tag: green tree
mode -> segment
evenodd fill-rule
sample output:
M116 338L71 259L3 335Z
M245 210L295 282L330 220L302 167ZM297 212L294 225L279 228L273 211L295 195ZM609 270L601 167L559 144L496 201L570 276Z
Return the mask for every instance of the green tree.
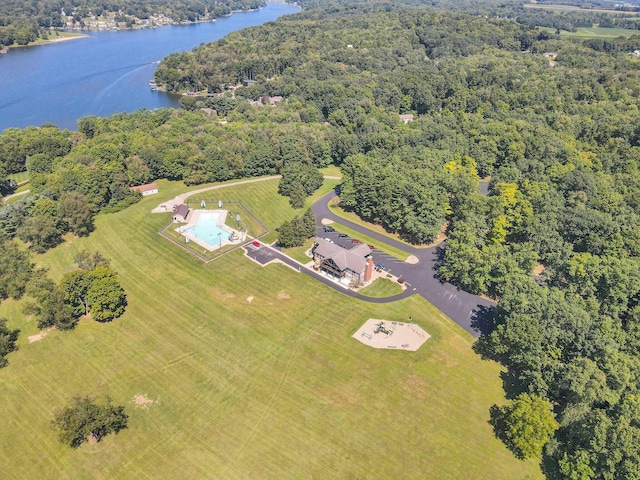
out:
M59 440L66 445L76 448L88 441L90 437L99 442L103 437L111 433L117 433L128 427L128 417L124 411L124 406L116 406L112 404L111 398L107 396L100 400L84 397L76 396L64 407L56 411L52 420L52 428L57 432Z
M90 271L94 269L99 266L108 268L110 265L110 261L100 253L101 252L96 251L92 253L86 250L82 250L75 255L74 260L78 266L79 269L84 270Z
M64 292L66 296L66 300L72 307L74 315L79 316L84 315L88 315L90 307L89 305L88 294L93 279L89 272L85 270L78 270L66 273L61 280L61 288Z
M94 230L93 213L89 205L88 198L84 195L78 192L70 192L62 195L58 203L62 220L67 226L69 230L79 236L88 236L90 232Z
M122 315L124 312L126 304L126 296L115 273L110 268L98 266L90 272L91 279L91 284L87 292L87 300L92 318L97 321L102 322L108 322Z
M78 130L82 133L89 139L93 138L98 131L98 121L97 117L93 116L88 116L78 119Z
M62 230L60 229L59 220L49 215L41 215L37 216L31 216L25 220L23 224L17 231L18 237L25 242L30 242L33 250L38 253L43 253L47 250L54 247L60 243Z
M27 285L32 275L34 266L30 260L29 254L25 249L21 249L14 241L7 241L0 244L0 301L9 298L19 299L24 293Z
M542 450L559 426L555 419L549 402L540 397L523 393L503 407L492 410L494 426L505 431L496 433L504 438L508 447L520 458L537 458L541 456Z
M12 330L7 327L7 319L0 317L0 368L5 367L8 363L5 357L9 353L17 349L15 343L17 340L20 330Z
M300 219L300 228L299 226L300 235L306 238L311 238L315 236L317 228L316 225L316 218L311 208L308 208L304 213Z
M305 189L301 183L297 182L292 188L289 194L289 201L292 208L297 209L303 208L305 203L306 195Z
M293 221L286 221L279 227L278 238L278 244L283 247L287 248L291 247L296 246L297 240L295 232L295 220Z
M76 327L78 317L74 313L73 309L68 302L67 297L64 291L53 283L49 278L38 287L38 290L35 294L36 302L26 304L24 308L24 314L36 315L38 328L45 329L43 328L55 327L61 330L70 330Z

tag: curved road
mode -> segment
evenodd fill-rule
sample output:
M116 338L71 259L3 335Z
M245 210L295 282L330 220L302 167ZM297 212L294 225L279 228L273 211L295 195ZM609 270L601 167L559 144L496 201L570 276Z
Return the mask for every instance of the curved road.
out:
M440 282L436 277L437 246L426 248L416 248L387 237L333 214L328 207L328 202L336 196L336 192L330 192L314 204L312 208L320 229L322 219L329 219L348 227L380 242L397 248L417 257L419 261L416 265L400 261L375 249L372 252L375 263L382 263L388 266L390 271L395 275L404 277L410 287L402 294L385 300L392 301L413 293L419 294L447 315L463 328L475 336L479 336L479 330L473 325L480 325L486 321L486 317L492 315L495 303L475 295L460 290L452 284ZM337 243L345 243L343 239L338 238L336 233L323 233L322 236L327 236ZM346 246L350 247L350 240L346 239Z
M339 238L337 232L323 232L322 218L337 222L380 242L397 248L418 258L418 263L412 264L398 260L376 249L372 250L374 262L387 265L389 271L398 277L403 277L406 281L408 288L399 295L383 298L372 298L361 295L343 287L310 269L303 267L300 263L271 246L266 245L256 251L248 250L247 255L263 265L276 259L297 270L313 277L319 281L351 297L373 303L389 303L414 294L419 294L452 319L456 323L476 337L480 334L478 327L486 322L487 318L493 314L495 303L475 295L460 290L452 284L440 282L436 277L437 246L426 248L416 248L387 237L333 214L328 207L328 202L337 195L334 190L317 201L312 207L316 218L319 235L329 238L337 244L350 248L352 244L349 238ZM281 176L272 176L218 185L188 192L166 202L151 211L155 213L171 211L174 204L183 203L186 197L202 192L239 184L258 182L277 178Z

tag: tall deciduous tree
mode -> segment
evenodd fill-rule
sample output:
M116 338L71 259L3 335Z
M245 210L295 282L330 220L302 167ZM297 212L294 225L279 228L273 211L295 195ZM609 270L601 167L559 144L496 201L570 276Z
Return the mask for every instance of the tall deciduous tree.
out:
M503 433L508 446L520 457L525 458L540 457L544 447L559 426L555 419L549 401L537 396L526 394L521 394L514 400L510 402L499 410L502 417L501 422L497 420L496 424L500 423L505 428Z
M93 218L93 213L89 205L88 198L84 195L78 192L70 192L62 195L59 201L59 207L62 220L67 225L69 230L79 236L86 236L94 229Z
M121 286L116 274L111 269L99 266L90 272L91 283L87 292L87 300L91 314L93 319L100 322L108 322L120 316L124 313L125 307L127 303L125 293Z

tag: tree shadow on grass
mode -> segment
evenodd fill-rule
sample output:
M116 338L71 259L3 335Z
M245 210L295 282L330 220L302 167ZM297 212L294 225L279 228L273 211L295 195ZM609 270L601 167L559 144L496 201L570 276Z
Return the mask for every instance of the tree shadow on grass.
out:
M524 458L521 451L514 446L507 434L507 427L505 413L502 408L495 404L490 409L490 419L488 423L493 427L493 432L496 438L497 438L513 453L516 458L523 460Z

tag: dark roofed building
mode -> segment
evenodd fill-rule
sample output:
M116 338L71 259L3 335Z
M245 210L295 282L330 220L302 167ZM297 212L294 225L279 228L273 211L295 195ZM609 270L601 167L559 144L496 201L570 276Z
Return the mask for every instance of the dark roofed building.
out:
M181 205L177 205L173 212L173 217L172 217L174 222L186 222L187 217L189 213L189 207L185 204L179 204Z
M363 244L358 245L350 249L346 249L324 238L315 237L315 245L312 251L314 259L319 262L319 269L326 274L342 281L344 280L357 285L362 285L368 283L371 279L373 268L373 261L371 255L370 249L367 245Z

